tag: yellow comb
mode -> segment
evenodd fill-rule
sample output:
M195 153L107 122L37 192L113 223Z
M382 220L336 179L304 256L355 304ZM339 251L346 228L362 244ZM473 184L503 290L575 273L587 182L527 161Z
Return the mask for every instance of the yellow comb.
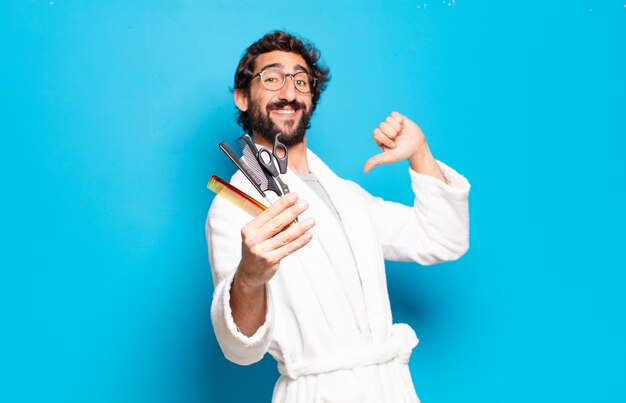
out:
M210 179L207 185L207 187L218 195L223 197L244 211L255 217L259 215L263 211L267 209L267 207L260 203L244 192L226 182L220 178L214 175Z

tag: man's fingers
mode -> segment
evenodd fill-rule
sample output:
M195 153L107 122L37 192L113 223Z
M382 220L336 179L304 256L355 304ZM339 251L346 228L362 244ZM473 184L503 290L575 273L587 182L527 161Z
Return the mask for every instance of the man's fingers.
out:
M300 214L308 208L308 202L304 200L299 200L298 202L279 213L266 222L260 230L266 239L272 237L282 231L286 227L293 223Z
M277 262L284 257L276 253L280 248L283 252L285 247L297 241L304 233L314 226L315 222L312 218L307 218L301 222L288 226L270 238L261 242L255 247L253 252L257 255L264 255L268 261ZM292 250L294 251L300 248L299 247Z
M369 159L366 163L363 170L367 173L373 168L379 165L392 162L394 161L393 154L389 151L388 151L375 155Z
M288 245L293 242L299 238L307 231L314 226L315 222L313 218L308 218L300 222L292 225L282 231L278 233L268 241L268 250L275 250L280 249Z
M402 120L397 120L393 117L390 115L385 119L385 123L386 123L391 126L396 133L402 132L401 131L403 127L402 122Z
M377 145L381 147L388 148L394 148L395 146L395 142L381 131L380 128L376 128L373 134L373 138Z
M394 126L386 121L379 123L379 128L383 134L393 140L394 139L398 136L400 130L396 130Z
M391 113L389 117L393 119L395 121L402 127L404 127L404 122L407 118L403 115L395 111Z
M308 208L308 203L304 200L300 200L294 203L298 195L293 196L289 193L270 206L270 207L249 223L243 227L241 232L243 241L249 245L255 245L269 239L289 225L304 211Z
M312 234L309 230L314 224L313 220L309 219L290 227L288 231L294 230L289 234L289 238L294 237L293 239L286 243L280 242L276 244L277 248L273 253L273 259L280 260L300 249L312 239Z
M292 206L296 203L298 199L298 195L292 192L285 195L275 202L268 207L267 209L257 216L253 222L256 222L258 228L263 225L274 217L279 214L283 211Z

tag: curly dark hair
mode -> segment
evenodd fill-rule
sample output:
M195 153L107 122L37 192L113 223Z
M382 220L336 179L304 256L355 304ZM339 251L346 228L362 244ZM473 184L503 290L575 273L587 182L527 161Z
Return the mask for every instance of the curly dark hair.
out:
M247 48L238 65L234 79L234 89L241 90L248 96L250 81L254 74L254 65L257 57L262 54L274 51L284 51L298 54L304 59L311 71L310 72L317 80L317 84L312 91L312 102L311 115L315 109L322 93L330 80L330 73L329 68L320 62L321 53L314 45L304 39L284 31L277 30L266 34L260 39ZM239 111L237 122L243 128L245 132L250 132L251 128L250 122L250 118L247 112Z

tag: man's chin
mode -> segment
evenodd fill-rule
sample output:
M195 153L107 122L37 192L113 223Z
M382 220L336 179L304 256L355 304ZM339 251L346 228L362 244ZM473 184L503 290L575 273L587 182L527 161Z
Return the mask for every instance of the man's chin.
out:
M290 135L294 133L297 129L299 122L300 122L300 118L296 119L278 119L276 120L272 119L274 126L279 129L280 132L286 135Z
M297 133L295 129L291 128L288 130L283 129L278 131L279 134L280 132L281 138L291 138L297 135Z
M308 126L308 117L305 113L304 108L294 116L286 117L275 116L271 112L264 116L253 112L252 127L252 131L270 143L274 142L275 134L281 133L281 141L285 146L289 147L303 142L306 130Z

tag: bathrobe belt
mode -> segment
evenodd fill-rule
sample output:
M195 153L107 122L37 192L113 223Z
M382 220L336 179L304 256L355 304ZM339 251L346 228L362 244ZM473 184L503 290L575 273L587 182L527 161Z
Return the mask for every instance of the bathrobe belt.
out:
M284 353L283 360L278 366L280 374L294 380L302 376L322 374L340 370L348 370L360 367L383 364L393 361L397 361L403 364L408 363L412 350L418 343L418 339L412 328L406 324L393 324L391 331L391 337L385 342L378 344L362 345L357 348L347 348L330 355L307 360L295 361L289 353Z

